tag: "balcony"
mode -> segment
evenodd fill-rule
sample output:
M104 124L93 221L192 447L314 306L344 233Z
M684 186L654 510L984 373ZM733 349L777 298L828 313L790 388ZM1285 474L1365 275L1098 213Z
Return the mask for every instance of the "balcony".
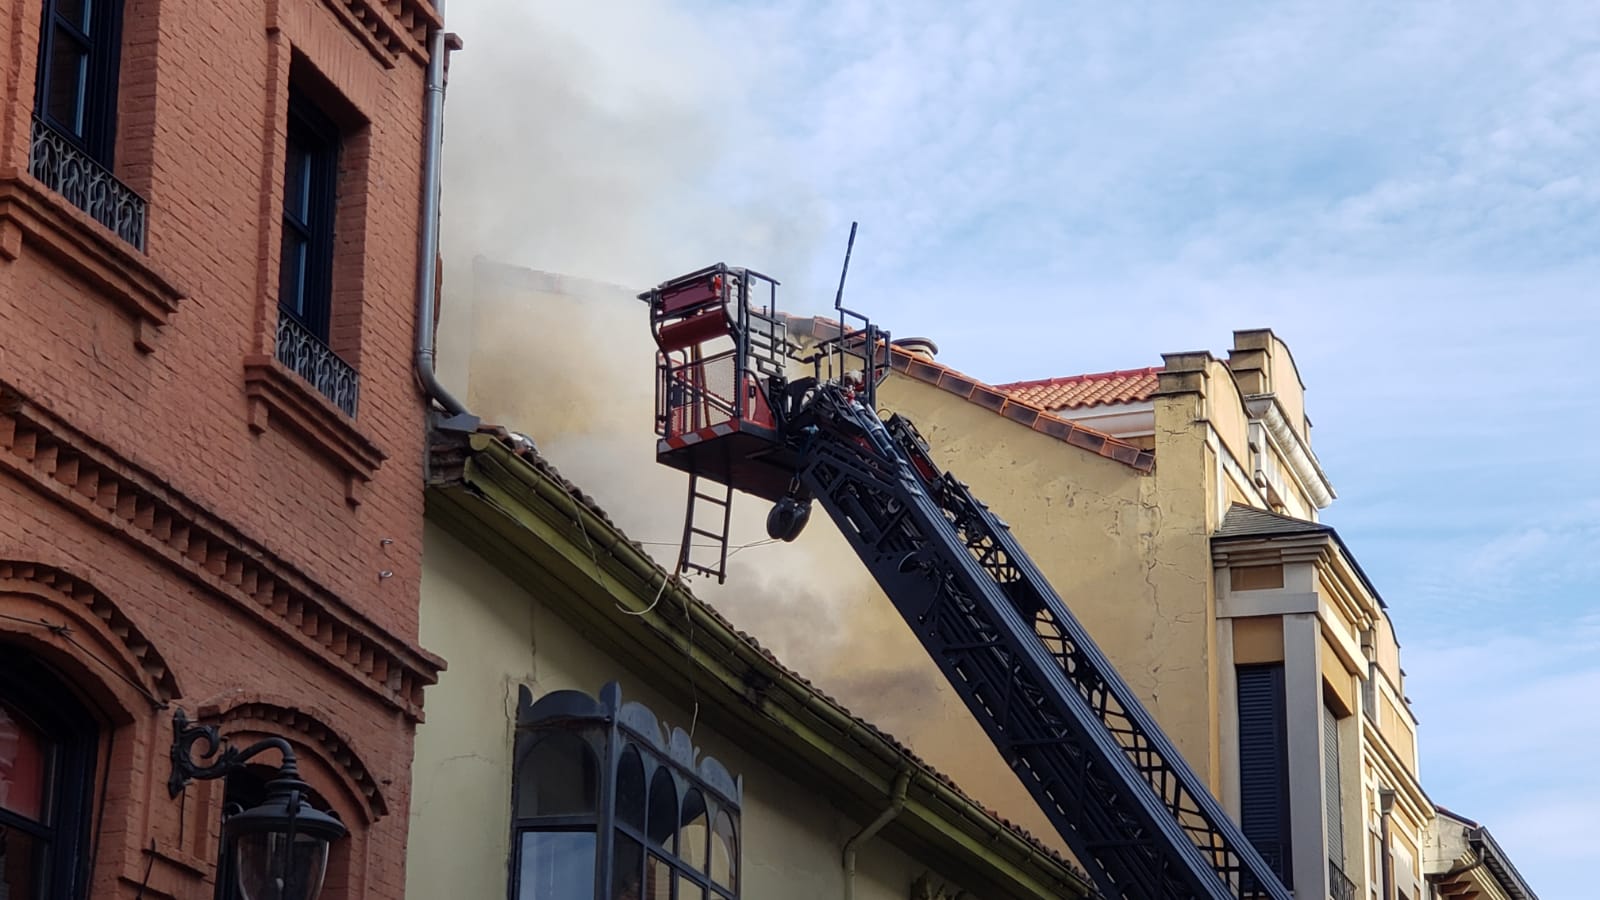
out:
M290 315L280 310L276 335L276 358L286 366L308 382L347 415L353 418L356 414L359 390L359 374L325 344Z
M1329 859L1329 900L1356 900L1356 887L1353 881L1346 876L1338 864Z
M28 173L141 252L145 249L146 227L146 201L116 178L110 171L83 151L67 136L51 127L35 116L32 120L32 130Z

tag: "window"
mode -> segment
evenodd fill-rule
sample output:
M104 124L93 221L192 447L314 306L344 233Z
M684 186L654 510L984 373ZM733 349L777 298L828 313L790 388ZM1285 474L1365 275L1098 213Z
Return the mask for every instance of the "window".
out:
M1292 890L1285 688L1283 663L1237 667L1241 817L1240 825L1245 835L1288 889Z
M283 226L279 300L280 309L321 341L328 341L332 284L332 259L340 135L332 122L298 92L291 90L285 160Z
M635 702L622 703L615 684L603 689L600 702L573 691L554 692L534 704L525 689L519 713L513 789L513 900L732 900L739 896L739 783L715 759L701 756L681 729L665 730L647 708Z
M41 662L15 648L0 646L0 896L12 900L54 900L84 896L87 871L85 863L97 735L93 720L56 674Z
M36 96L36 114L48 126L71 141L77 148L104 166L110 167L114 147L121 9L121 0L45 0L42 21Z
M1345 861L1342 808L1342 786L1338 723L1338 715L1324 703L1322 713L1325 789L1325 811L1327 835L1327 849L1330 862L1342 869Z
M145 248L146 202L113 175L112 164L116 141L116 120L122 9L121 0L44 0L41 26L28 173L141 251Z
M347 414L354 417L357 403L357 377L354 369L330 348L334 254L341 139L337 125L297 90L290 89L286 143L279 288L279 322L276 335L276 358L303 377Z

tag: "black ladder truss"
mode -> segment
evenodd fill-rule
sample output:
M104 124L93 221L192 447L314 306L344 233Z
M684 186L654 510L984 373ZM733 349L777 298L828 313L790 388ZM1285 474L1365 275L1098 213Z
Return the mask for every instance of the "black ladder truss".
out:
M885 426L874 412L831 385L820 389L794 423L801 482L826 509L983 728L1108 898L1287 900L1290 895L1154 722L1004 525L959 482L936 469L910 423L896 416Z

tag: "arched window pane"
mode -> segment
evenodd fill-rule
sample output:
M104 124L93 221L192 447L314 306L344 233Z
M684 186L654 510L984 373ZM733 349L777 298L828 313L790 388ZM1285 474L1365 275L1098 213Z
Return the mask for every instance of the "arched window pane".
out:
M519 766L516 781L516 815L521 818L591 814L596 810L598 780L598 764L592 748L579 735L558 731L542 736L528 752Z
M716 884L731 889L737 889L738 847L734 821L726 810L717 813L711 846L711 863L710 874Z
M642 832L645 827L645 801L646 797L643 765L639 753L630 746L624 751L618 765L616 789L616 813L618 821Z
M676 849L673 839L678 826L676 786L669 771L664 767L657 770L652 780L649 797L648 836L652 844L672 851Z
M709 820L703 795L697 790L690 790L684 799L679 832L678 856L699 871L706 872L709 829Z
M47 761L51 748L50 742L19 712L0 702L0 807L29 819L42 821L44 817L44 799L49 791L46 782L48 771Z

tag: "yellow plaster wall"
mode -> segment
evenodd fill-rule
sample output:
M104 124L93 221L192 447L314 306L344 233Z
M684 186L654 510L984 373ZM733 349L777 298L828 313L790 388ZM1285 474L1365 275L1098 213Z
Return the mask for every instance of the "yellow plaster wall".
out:
M605 655L540 602L537 590L524 590L432 522L425 534L420 634L423 645L447 658L450 667L427 693L428 720L417 730L407 872L407 896L416 900L505 897L508 869L512 738L518 686L526 683L537 696L558 689L579 689L594 696L605 681L620 681L623 697L644 702L666 723L688 727L691 716L656 693L645 681ZM807 900L843 894L841 855L844 841L862 826L831 807L816 786L769 767L740 748L735 737L715 733L701 723L694 742L744 778L743 837L744 897ZM860 851L855 895L863 900L905 900L912 880L929 868L880 838Z
M1249 416L1244 407L1242 395L1235 382L1231 371L1223 361L1211 360L1206 364L1207 394L1206 413L1222 444L1241 467L1248 469L1250 462L1248 447ZM1158 427L1157 457L1159 461L1161 435ZM1212 521L1220 521L1221 510Z
M1282 620L1277 616L1254 616L1231 619L1234 661L1238 665L1243 665L1280 662L1284 661L1284 646Z
M1239 372L1247 393L1273 393L1282 408L1286 419L1303 440L1309 441L1305 420L1304 387L1288 345L1269 330L1235 332L1235 347L1230 356L1230 365Z
M1169 397L1156 402L1156 473L1151 476L1022 427L943 390L894 374L879 392L880 407L909 416L928 441L935 460L962 480L1009 525L1057 590L1196 770L1217 784L1213 603L1207 521L1215 502L1214 460L1197 433L1198 410L1187 404L1177 410ZM913 738L914 749L987 801L982 783L1012 780L1010 774L965 772L970 761L993 767L995 758L960 759L955 747ZM1031 822L1038 818L997 802L1001 814ZM959 704L950 690L935 676L947 704ZM919 646L910 645L913 652L934 672ZM888 600L875 595L870 602L886 604Z

